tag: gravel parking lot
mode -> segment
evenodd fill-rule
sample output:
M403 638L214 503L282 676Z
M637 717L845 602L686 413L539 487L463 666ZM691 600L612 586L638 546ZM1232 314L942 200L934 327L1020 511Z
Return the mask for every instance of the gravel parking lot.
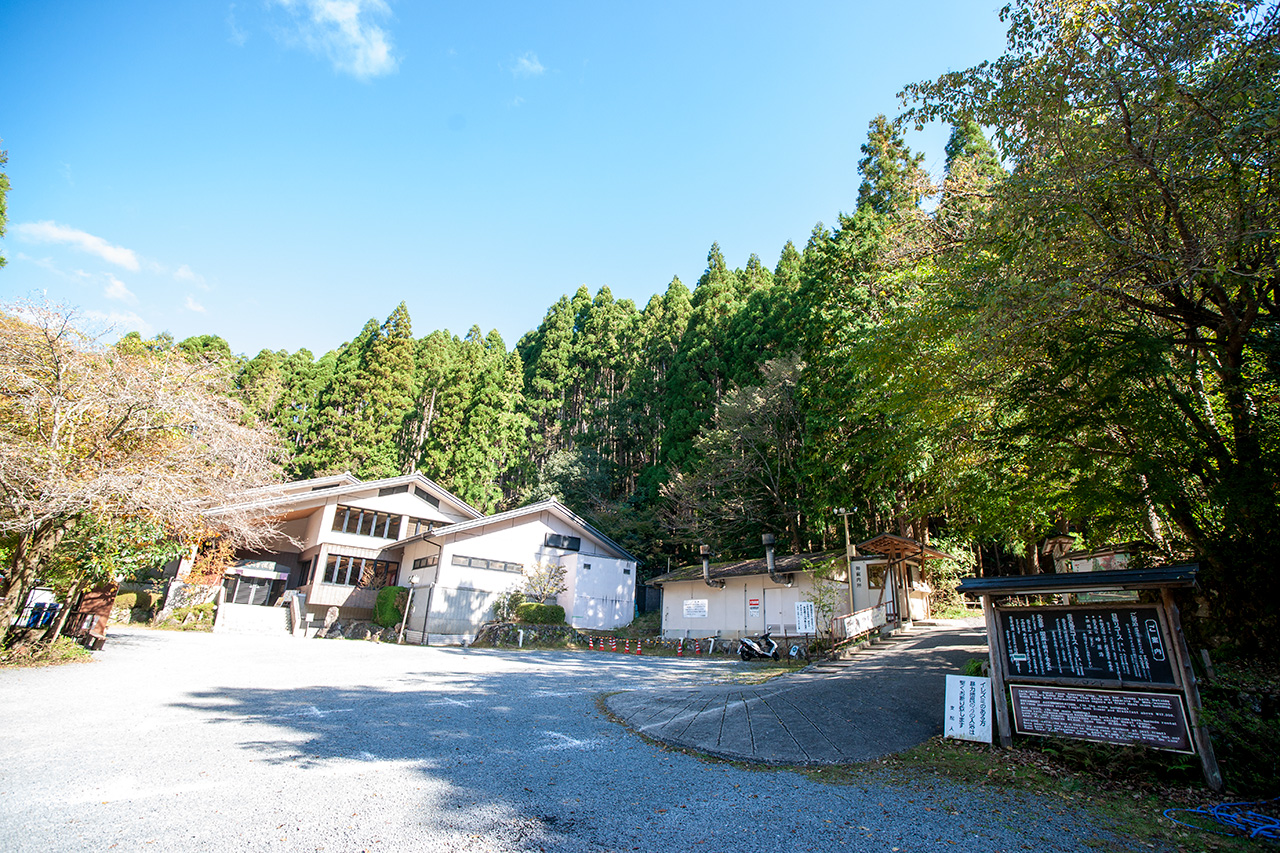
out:
M827 785L785 770L760 770L694 757L647 742L601 714L596 699L609 691L702 685L742 668L740 663L584 653L401 647L365 643L158 632L118 629L91 664L0 672L0 845L7 851L114 850L519 851L826 851L1087 850L1093 834L1050 802L942 783Z

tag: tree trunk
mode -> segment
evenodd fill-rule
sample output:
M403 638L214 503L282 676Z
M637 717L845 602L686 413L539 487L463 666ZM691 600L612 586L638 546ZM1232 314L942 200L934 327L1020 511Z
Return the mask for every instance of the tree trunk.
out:
M82 582L82 578L76 578L72 583L65 597L65 602L58 616L42 638L42 642L53 643L60 636L79 593Z
M7 597L0 604L0 624L3 628L3 641L7 642L10 635L14 630L12 623L16 613L24 604L37 575L38 568L57 546L75 519L54 519L38 525L19 536L10 565L10 580Z

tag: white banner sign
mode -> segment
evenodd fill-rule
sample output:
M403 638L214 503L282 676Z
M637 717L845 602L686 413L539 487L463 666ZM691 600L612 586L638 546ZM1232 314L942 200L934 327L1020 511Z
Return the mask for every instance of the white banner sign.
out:
M992 743L990 679L986 677L946 675L946 688L944 735L951 738L988 743Z
M692 599L683 601L683 613L685 618L706 618L708 615L708 600L704 599Z
M879 605L875 607L862 610L848 616L844 617L845 637L854 637L869 633L876 628L887 624L885 605Z
M807 601L795 602L796 628L797 634L816 634L816 612L814 603Z

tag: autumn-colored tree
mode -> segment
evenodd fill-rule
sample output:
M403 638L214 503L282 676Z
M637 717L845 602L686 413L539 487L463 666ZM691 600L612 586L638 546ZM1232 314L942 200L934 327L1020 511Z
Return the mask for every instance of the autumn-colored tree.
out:
M0 625L7 626L68 531L87 515L106 521L128 518L145 520L162 527L172 537L195 542L221 535L248 544L260 543L273 532L248 512L227 511L212 519L204 513L213 504L227 503L238 491L278 479L274 437L267 431L242 426L240 406L229 396L225 370L173 349L127 353L104 347L79 327L73 310L40 304L5 305L0 316L0 535L15 542L6 571L7 594L0 608Z

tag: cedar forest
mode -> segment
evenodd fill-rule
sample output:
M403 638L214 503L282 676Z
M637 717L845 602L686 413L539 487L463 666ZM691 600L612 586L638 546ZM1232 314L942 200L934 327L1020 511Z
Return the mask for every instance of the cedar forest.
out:
M250 421L272 427L283 443L286 475L299 478L347 470L364 479L421 471L486 513L554 496L641 557L645 577L693 561L701 542L723 556L757 555L765 531L794 553L844 546L834 508L849 508L854 538L883 531L939 542L984 573L1040 572L1045 538L1070 533L1081 546L1141 539L1151 563L1199 559L1211 613L1247 626L1255 644L1276 635L1274 548L1278 526L1280 339L1276 309L1280 32L1275 5L1251 3L1041 4L1026 0L1008 9L1009 50L997 60L905 88L903 116L872 120L856 166L862 181L853 209L807 235L733 269L714 244L693 287L675 278L642 306L584 286L550 304L540 323L511 347L496 333L435 331L416 338L404 302L332 353L278 351L237 359L215 334L174 342L128 335L120 350L174 347L224 361ZM937 120L952 126L943 176L931 179L903 139L909 127Z

